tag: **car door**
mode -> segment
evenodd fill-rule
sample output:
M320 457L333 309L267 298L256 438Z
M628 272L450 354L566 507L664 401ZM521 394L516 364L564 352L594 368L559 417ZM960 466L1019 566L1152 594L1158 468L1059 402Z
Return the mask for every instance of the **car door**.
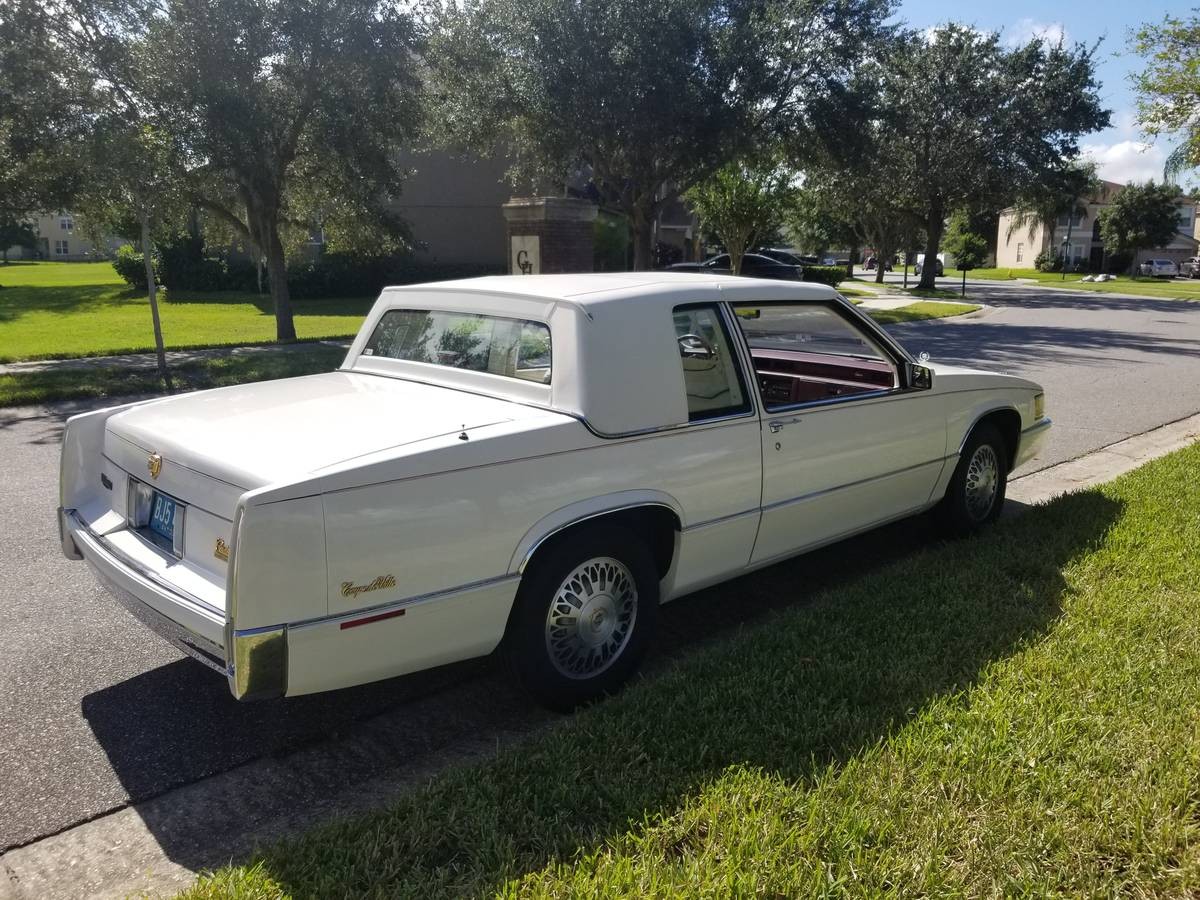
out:
M751 563L767 562L916 511L927 505L945 460L946 424L944 400L930 391L905 388L901 382L903 360L872 329L835 301L735 305L733 310L749 348L763 404L763 480L762 515Z

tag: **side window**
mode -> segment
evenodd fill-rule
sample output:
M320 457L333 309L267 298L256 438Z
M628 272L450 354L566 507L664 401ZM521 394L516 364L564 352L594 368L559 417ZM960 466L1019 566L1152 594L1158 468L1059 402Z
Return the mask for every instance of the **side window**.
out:
M767 410L794 405L892 390L899 385L895 364L867 334L828 305L819 302L735 306L735 315L749 346L757 380Z
M728 333L716 306L678 306L673 312L677 345L682 367L690 421L698 421L750 411L750 404Z

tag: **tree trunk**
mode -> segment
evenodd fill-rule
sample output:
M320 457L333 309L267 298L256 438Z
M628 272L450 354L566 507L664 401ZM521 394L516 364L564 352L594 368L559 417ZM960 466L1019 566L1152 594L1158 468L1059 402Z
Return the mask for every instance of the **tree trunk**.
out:
M854 244L849 249L849 256L846 269L847 269L847 280L852 280L854 277L854 268L855 260L859 253L860 248Z
M633 248L633 270L638 271L645 271L652 268L653 260L653 213L642 204L635 202L631 210L631 217Z
M285 255L278 230L278 225L272 217L263 222L264 240L266 246L262 248L266 256L270 290L277 324L277 341L296 341L296 334L287 276Z
M936 280L937 257L940 245L941 234L944 226L942 210L938 206L930 210L926 224L927 237L920 280L917 288L933 290L936 286Z
M141 242L148 285L148 298L151 311L157 360L158 372L168 393L174 391L166 360L157 295L156 276L153 259L154 247L150 232L149 215L143 210L141 217Z

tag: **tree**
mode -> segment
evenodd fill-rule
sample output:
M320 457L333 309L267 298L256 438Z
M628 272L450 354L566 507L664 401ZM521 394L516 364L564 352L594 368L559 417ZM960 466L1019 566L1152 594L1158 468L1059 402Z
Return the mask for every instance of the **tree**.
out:
M947 227L943 245L946 252L954 255L958 268L963 272L962 295L966 296L966 271L980 267L987 257L988 245L986 238L975 232L972 228L969 216L962 210L953 215Z
M1130 184L1115 195L1111 203L1099 212L1100 231L1107 255L1136 255L1139 250L1164 246L1172 240L1179 228L1179 213L1178 204L1181 192L1177 184L1157 184L1152 181L1145 184Z
M76 51L90 73L122 95L130 107L154 122L183 153L191 200L216 217L266 259L279 340L296 338L287 279L285 231L321 226L334 233L371 234L376 246L402 246L406 232L386 207L403 179L394 150L415 130L418 118L417 41L412 18L382 0L47 0L47 16L63 45Z
M794 197L795 191L791 183L790 173L776 166L749 166L741 164L728 164L689 190L684 196L704 226L716 234L729 254L733 274L740 275L743 255L761 239L779 227Z
M1001 208L1014 202L1020 185L1036 185L1060 177L1062 170L1079 157L1078 136L1108 125L1109 113L1101 108L1094 73L1093 49L1050 45L1040 39L1012 50L1002 48L998 34L984 34L965 26L948 23L923 36L910 34L888 55L880 82L877 110L880 140L888 147L900 175L895 188L908 195L904 203L920 213L926 235L925 254L928 260L938 255L946 217L955 208ZM936 267L928 266L922 272L921 287L933 288Z
M1164 135L1173 135L1180 141L1168 157L1163 178L1168 179L1192 168L1200 167L1200 92L1200 10L1193 10L1189 17L1166 16L1161 24L1141 26L1133 38L1133 50L1145 59L1145 70L1130 75L1138 100L1139 122L1144 132L1152 138Z
M29 248L36 246L37 234L28 221L17 219L11 216L0 213L0 252L3 258L3 265L9 265L8 252L11 247L18 246Z
M180 150L173 142L166 130L130 112L123 116L108 116L98 121L93 133L88 169L89 181L78 197L77 205L94 229L114 230L131 222L135 224L143 256L159 374L167 390L173 390L167 363L160 315L155 257L155 236L179 230L188 211L185 175Z
M78 184L78 167L65 151L86 126L79 112L86 97L85 81L73 68L58 69L62 58L39 0L0 0L0 217L20 222L38 210L62 208Z
M745 3L738 0L600 0L564 3L559 0L481 0L463 5L447 1L434 16L429 57L437 113L431 117L445 142L481 153L511 153L513 183L560 184L579 169L589 173L629 217L633 234L635 270L650 266L654 221L662 205L779 130L810 133L819 121L833 120L843 82L890 12L888 0L774 0L768 3Z

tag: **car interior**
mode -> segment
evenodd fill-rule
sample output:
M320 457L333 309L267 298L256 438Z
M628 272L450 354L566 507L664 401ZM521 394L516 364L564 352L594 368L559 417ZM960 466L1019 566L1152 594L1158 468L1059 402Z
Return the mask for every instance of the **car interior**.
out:
M871 339L830 307L819 304L790 305L781 304L756 307L738 307L734 310L749 345L758 383L767 409L836 398L892 390L899 385L896 365Z

